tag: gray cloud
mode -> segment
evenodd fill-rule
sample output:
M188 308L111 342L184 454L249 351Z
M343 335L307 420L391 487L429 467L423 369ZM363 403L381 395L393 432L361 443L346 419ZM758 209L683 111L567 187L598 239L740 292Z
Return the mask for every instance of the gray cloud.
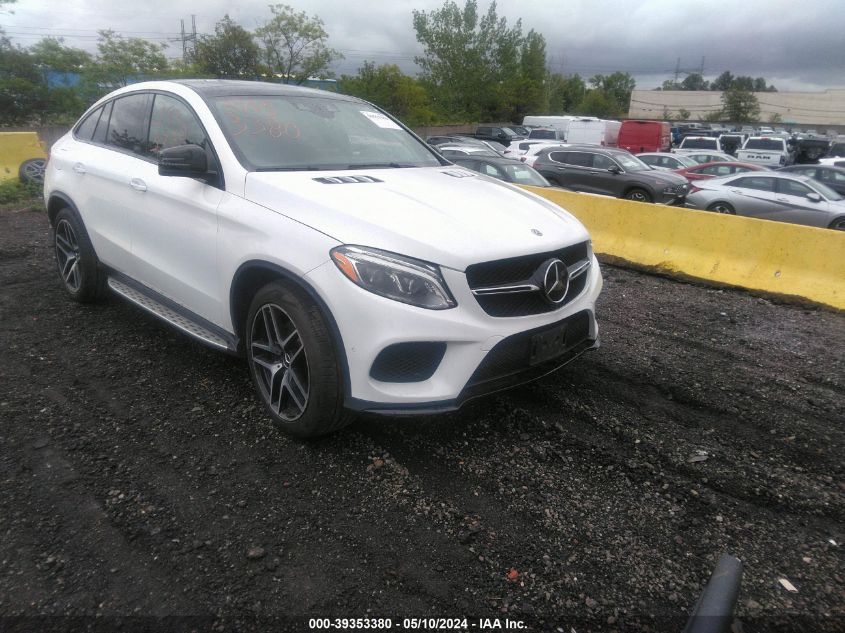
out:
M555 0L544 2L498 0L498 12L512 24L521 17L524 31L533 28L546 37L550 67L556 72L577 72L583 76L622 70L633 73L640 88L652 88L672 76L678 59L683 70L697 69L704 57L705 76L714 77L725 69L737 74L765 77L781 89L811 90L845 86L845 43L840 26L845 22L845 3L840 0L814 0L809 5L788 0L711 0L705 3L674 0ZM0 22L14 41L27 46L45 34L62 35L68 44L95 51L96 29L111 28L119 32L167 41L178 37L180 17L190 26L190 14L195 11L199 33L212 32L214 23L226 13L250 30L270 16L264 0L207 0L200 6L193 0L146 0L143 11L127 0L68 0L58 5L54 0L20 0L13 15L0 15ZM354 73L364 60L397 64L407 72L417 72L412 58L421 51L412 27L412 9L433 10L443 5L441 0L371 0L365 3L341 3L336 0L290 1L298 9L321 16L330 35L330 45L342 51L346 58L333 69L339 73ZM169 56L180 56L181 44L170 41ZM481 9L486 11L487 3L481 0Z

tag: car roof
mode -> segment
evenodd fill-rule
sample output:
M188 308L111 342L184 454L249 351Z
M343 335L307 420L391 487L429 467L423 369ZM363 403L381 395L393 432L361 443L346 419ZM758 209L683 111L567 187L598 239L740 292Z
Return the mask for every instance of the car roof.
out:
M768 169L761 169L759 164L737 161L711 161L713 162L701 163L684 169L689 170L699 170L704 167L715 166L738 166L749 167L756 171L771 171Z
M204 98L210 98L224 96L310 96L343 101L362 102L358 98L327 91L287 84L252 81L211 79L179 79L166 82L182 85L189 88ZM140 87L144 84L135 84Z
M505 157L481 156L473 157L470 159L499 165L516 165L525 167L529 167L525 163L519 160ZM455 157L455 161L467 160L471 157L460 158L462 157Z

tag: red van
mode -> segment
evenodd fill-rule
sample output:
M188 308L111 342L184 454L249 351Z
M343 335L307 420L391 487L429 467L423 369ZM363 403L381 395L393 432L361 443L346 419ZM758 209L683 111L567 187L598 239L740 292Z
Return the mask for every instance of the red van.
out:
M667 152L671 150L671 134L669 122L642 120L624 120L621 125L618 138L618 147L634 154L646 152Z

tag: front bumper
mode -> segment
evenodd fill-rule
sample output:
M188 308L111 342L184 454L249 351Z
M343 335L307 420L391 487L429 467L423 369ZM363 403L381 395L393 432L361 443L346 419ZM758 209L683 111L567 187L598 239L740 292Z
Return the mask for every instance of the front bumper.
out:
M435 311L410 306L375 295L351 283L329 262L308 273L309 280L334 316L345 355L345 405L352 410L370 411L394 415L404 413L416 414L453 410L469 399L529 381L551 372L598 345L598 328L595 318L595 302L603 284L597 260L592 255L589 279L580 294L558 310L529 316L497 318L486 315L471 292L463 272L446 269L441 271L458 305L454 309ZM429 378L414 382L389 382L374 379L370 372L381 351L393 345L413 342L443 342L446 347L441 361ZM533 365L528 362L525 337L557 325L580 314L577 327L568 332L560 356ZM498 366L482 375L480 371L498 359Z

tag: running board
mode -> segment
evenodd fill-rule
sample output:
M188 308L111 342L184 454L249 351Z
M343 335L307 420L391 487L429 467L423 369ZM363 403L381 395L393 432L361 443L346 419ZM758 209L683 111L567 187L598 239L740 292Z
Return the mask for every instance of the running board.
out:
M117 294L188 335L210 346L232 352L233 348L225 338L164 304L138 289L123 282L113 277L108 277L108 287Z

